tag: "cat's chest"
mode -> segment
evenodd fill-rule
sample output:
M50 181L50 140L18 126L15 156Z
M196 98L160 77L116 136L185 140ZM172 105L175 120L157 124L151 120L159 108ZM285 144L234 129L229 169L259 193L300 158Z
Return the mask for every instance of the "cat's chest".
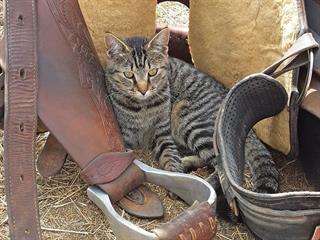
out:
M163 109L157 108L159 109L142 108L141 110L132 112L130 113L126 112L118 113L119 117L122 121L120 122L120 126L124 134L125 142L129 143L134 148L141 148L148 149L152 142L155 131L156 131L157 123L159 123L159 120L170 116L170 112L162 108Z

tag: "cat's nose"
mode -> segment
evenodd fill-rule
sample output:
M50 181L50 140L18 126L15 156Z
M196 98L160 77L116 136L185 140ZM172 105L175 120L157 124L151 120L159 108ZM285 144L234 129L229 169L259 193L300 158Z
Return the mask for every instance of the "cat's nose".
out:
M148 90L148 85L149 85L147 81L141 81L137 82L137 88L139 92L143 95L145 95Z

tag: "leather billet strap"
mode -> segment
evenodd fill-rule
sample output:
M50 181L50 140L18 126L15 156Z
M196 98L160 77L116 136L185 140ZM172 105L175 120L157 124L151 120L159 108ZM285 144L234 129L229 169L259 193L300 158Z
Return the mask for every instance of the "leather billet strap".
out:
M276 78L282 74L289 71L308 64L308 70L305 83L295 104L300 105L305 96L311 82L312 72L313 72L314 54L313 50L318 48L319 44L315 40L311 33L305 33L296 40L295 42L284 55L283 57L268 67L262 72L275 78Z
M11 239L28 239L36 240L41 238L38 213L37 194L35 174L35 137L37 125L37 93L38 89L37 38L37 9L35 0L4 0L5 18L5 61L4 63L6 71L5 80L5 107L4 130L4 153L5 181L7 201L7 206Z

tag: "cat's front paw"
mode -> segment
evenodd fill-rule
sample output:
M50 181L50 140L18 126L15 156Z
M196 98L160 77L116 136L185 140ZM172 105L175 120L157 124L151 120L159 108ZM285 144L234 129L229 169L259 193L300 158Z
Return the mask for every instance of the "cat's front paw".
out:
M195 155L189 155L191 156L186 156L181 159L182 164L183 168L187 170L188 171L192 170L196 170L197 169L205 166L205 163L199 156Z
M168 154L168 155L165 156L160 158L159 161L160 167L165 170L167 171L176 172L185 172L185 169L183 165L179 156L174 155L172 156Z
M185 172L184 169L183 165L181 163L173 162L168 162L164 165L163 169L167 171L174 172L178 172L182 173Z

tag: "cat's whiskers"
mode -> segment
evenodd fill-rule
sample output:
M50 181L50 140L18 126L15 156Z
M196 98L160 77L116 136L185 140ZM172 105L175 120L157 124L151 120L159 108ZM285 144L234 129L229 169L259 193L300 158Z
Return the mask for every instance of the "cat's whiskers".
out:
M158 96L161 100L165 100L166 98L167 97L171 99L175 100L177 99L168 93L166 93L166 92L161 95L157 92L154 92L154 94Z
M106 94L106 97L110 98L112 96L117 95L121 95L120 92L114 89L112 89L112 92L108 94Z

